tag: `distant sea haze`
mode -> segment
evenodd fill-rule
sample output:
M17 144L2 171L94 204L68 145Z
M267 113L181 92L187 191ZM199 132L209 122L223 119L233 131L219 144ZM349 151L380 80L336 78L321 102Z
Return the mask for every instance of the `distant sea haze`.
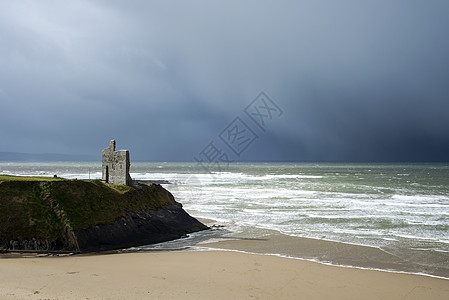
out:
M433 268L449 268L449 164L362 164L288 163L232 163L220 172L210 173L197 163L131 163L131 178L138 180L170 181L165 186L191 215L214 220L235 234L251 238L257 238L275 234L291 237L300 237L373 247L422 267L424 273ZM56 174L61 177L84 179L101 178L101 163L0 163L0 174L52 176Z
M76 161L74 162L87 161L92 162L101 160L101 157L97 157L92 155L74 155L68 154L46 153L31 153L9 152L0 152L0 161L7 162L51 162L58 161L62 162L71 161L69 162Z

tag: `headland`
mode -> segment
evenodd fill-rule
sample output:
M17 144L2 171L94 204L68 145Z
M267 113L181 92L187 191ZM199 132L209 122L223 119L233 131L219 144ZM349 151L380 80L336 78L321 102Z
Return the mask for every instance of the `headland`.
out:
M71 180L60 178L5 176L0 176L0 250L5 251L15 251L20 250L42 252L60 251L71 252L84 252L108 250L173 240L189 233L206 229L205 225L189 215L182 209L182 205L175 200L171 193L158 184L137 184L133 186L110 184L97 180Z

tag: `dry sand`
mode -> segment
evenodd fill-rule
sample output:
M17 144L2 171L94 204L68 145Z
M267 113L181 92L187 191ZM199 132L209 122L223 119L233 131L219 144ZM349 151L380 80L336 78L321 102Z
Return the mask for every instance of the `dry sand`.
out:
M178 252L160 252L58 257L4 258L0 259L0 299L377 299L449 299L449 280L422 276L338 267L300 260L273 256L221 251L182 251Z

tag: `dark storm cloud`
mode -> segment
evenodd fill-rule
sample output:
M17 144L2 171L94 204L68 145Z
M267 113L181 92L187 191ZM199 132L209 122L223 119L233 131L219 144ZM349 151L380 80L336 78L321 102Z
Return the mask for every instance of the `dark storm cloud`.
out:
M112 1L3 1L0 6L0 151L83 153L95 155L112 138L118 139L118 147L128 147L136 159L167 160L190 160L235 117L241 114L245 106L263 89L285 110L282 117L272 122L266 133L258 132L261 136L240 158L246 160L449 160L449 53L447 1L265 1L195 1L171 3L139 1L130 2Z

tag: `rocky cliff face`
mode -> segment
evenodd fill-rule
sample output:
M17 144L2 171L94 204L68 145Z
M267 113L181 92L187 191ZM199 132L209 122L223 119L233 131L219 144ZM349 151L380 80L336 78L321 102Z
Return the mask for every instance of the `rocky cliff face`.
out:
M156 210L149 210L137 212L129 212L123 217L118 218L113 224L103 224L79 231L74 233L80 249L91 251L114 249L141 245L152 244L176 239L190 233L206 229L208 228L185 212L180 205L168 205Z
M156 184L133 187L105 184L99 181L86 181L55 179L28 179L2 176L0 180L0 249L6 250L75 251L94 251L115 249L161 242L179 238L186 234L206 229L206 226L186 213L169 192L161 186Z

